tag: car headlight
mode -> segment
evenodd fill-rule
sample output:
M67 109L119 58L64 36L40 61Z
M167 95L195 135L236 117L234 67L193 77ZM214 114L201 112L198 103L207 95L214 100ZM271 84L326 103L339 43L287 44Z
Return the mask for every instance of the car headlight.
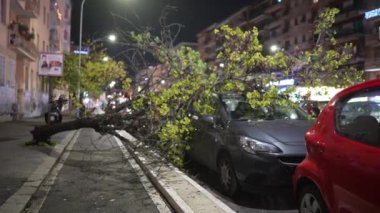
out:
M277 147L271 144L262 142L246 137L241 136L240 139L240 144L244 150L248 152L253 154L260 153L281 153L281 150Z

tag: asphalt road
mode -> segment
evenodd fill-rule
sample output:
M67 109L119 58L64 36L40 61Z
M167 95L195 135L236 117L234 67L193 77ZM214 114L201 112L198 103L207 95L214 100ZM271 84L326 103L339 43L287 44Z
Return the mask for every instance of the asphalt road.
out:
M157 208L150 196L144 188L139 178L128 161L123 155L114 138L108 135L102 136L90 129L82 129L77 141L63 165L47 195L46 199L39 211L42 213L48 213L53 212L57 213L64 212L152 212L158 212ZM40 191L33 199L31 205L45 199Z
M187 174L214 195L236 212L243 213L297 213L295 201L293 193L291 187L287 190L280 192L264 193L266 192L253 194L254 193L241 192L237 197L231 198L222 194L218 182L218 178L217 174L202 166L194 162L191 162L186 169Z

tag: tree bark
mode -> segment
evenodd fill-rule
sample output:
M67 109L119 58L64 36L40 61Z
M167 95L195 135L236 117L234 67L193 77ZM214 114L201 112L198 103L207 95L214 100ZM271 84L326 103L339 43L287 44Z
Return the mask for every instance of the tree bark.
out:
M42 142L47 142L49 141L51 136L55 134L60 132L78 129L83 128L94 128L95 130L99 130L100 128L100 123L101 123L99 118L84 118L86 119L81 119L73 121L58 124L39 126L35 127L31 132L33 136L33 140L35 143Z

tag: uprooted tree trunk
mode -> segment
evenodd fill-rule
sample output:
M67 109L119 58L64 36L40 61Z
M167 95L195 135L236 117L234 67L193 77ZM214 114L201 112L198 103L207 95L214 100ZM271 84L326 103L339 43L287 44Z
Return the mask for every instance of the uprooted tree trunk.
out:
M51 136L55 134L60 132L78 129L83 128L92 128L96 130L100 127L98 118L88 118L84 119L76 120L59 124L48 125L40 126L35 127L31 132L33 136L33 140L35 143L49 141Z
M48 142L51 136L55 134L60 132L74 130L82 128L92 128L96 131L100 133L112 133L116 129L124 129L133 125L135 123L131 122L131 125L124 121L135 121L139 119L137 118L144 113L143 109L132 114L124 115L119 112L129 106L130 106L130 103L125 103L118 106L117 108L102 115L98 115L94 117L85 118L67 122L63 123L50 125L37 126L30 132L33 136L33 142L37 143L40 142Z

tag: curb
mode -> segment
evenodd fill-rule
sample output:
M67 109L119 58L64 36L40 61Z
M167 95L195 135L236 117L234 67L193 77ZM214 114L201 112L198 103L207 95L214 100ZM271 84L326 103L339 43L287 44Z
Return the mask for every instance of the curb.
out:
M79 133L80 129L69 133L60 143L56 145L52 151L49 156L47 156L34 172L30 175L25 183L10 197L0 206L0 213L18 213L23 211L34 193L36 192L42 183L46 178L52 169L55 164L59 161L63 153L67 148L70 143L73 139Z
M134 151L131 144L137 148L137 143L142 143L125 131L117 131L116 135L123 140L130 143L125 145L127 149L149 179L173 209L176 212L211 212L226 212L230 213L235 211L233 210L209 192L203 187L197 183L171 164L161 164L157 165L157 154L153 153L149 153L149 156L140 152ZM156 155L156 159L152 158Z

